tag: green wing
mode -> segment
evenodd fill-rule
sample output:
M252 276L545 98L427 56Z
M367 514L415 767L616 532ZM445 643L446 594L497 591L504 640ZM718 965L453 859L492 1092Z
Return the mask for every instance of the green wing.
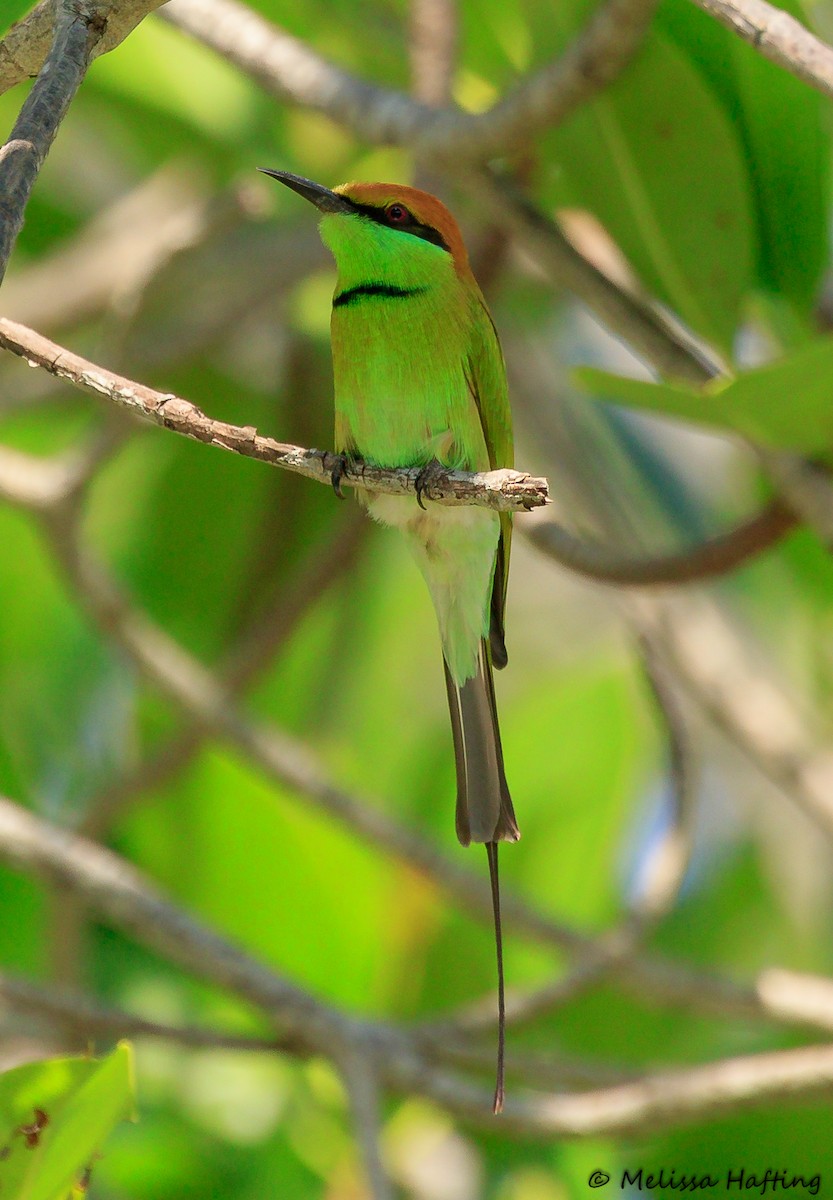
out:
M465 367L467 383L478 410L491 468L511 468L514 464L513 434L505 367L497 330L483 299L478 290L472 315L472 336ZM497 551L491 603L490 644L492 663L497 668L505 667L507 660L504 636L504 620L512 528L512 513L499 513L501 532Z

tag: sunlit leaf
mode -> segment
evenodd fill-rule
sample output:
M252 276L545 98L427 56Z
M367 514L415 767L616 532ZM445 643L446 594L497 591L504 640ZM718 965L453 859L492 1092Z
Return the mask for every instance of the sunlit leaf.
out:
M576 381L595 395L627 405L726 431L733 431L761 444L813 453L828 451L833 444L833 402L831 398L831 373L833 369L833 340L825 339L813 343L778 362L745 373L729 381L718 381L700 390L680 384L664 383L658 384L619 376L593 368L579 368L575 373Z

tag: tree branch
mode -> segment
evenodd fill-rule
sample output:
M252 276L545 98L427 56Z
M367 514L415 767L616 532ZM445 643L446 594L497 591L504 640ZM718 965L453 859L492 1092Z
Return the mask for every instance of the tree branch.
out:
M567 569L599 583L631 587L639 587L693 583L726 574L774 545L798 526L798 519L777 497L759 512L729 531L717 535L687 549L659 556L634 557L622 554L614 548L581 538L551 519L531 523L526 532L529 541Z
M298 473L317 482L329 484L339 459L336 454L284 444L258 434L254 427L241 427L214 420L188 401L171 394L164 394L115 374L68 351L27 328L4 318L0 319L0 346L91 394L104 397L143 419L191 438ZM476 473L451 470L438 471L424 491L425 498L447 505L475 504L498 511L521 511L548 503L548 482L517 471L504 470ZM395 495L415 495L421 469L387 468L352 461L341 483Z
M762 0L692 0L695 4L753 46L762 55L828 96L833 96L833 48L818 38L787 12Z
M741 646L715 607L704 601L674 599L663 603L659 598L631 597L627 604L638 627L647 632L683 687L746 758L801 808L828 840L833 841L833 749L815 744L797 707Z
M107 919L177 965L248 1000L287 1030L283 1045L297 1053L320 1052L340 1063L352 1049L367 1054L386 1083L398 1090L423 1092L481 1127L494 1128L489 1088L472 1085L458 1075L430 1067L408 1037L383 1022L367 1023L346 1016L298 989L157 895L137 871L113 853L52 826L0 796L0 856L22 870L34 872L82 896ZM583 1137L648 1131L790 1096L803 1097L833 1090L833 1046L821 1045L722 1060L682 1070L652 1073L636 1081L577 1094L539 1095L517 1091L509 1096L500 1127L513 1135Z
M98 1039L113 1040L124 1037L147 1037L174 1042L187 1047L242 1050L256 1052L280 1050L284 1047L279 1037L261 1038L235 1034L193 1025L172 1025L149 1020L117 1008L105 1005L91 997L56 989L53 983L47 988L28 980L0 973L0 1002L28 1018L43 1019L51 1025L88 1041ZM285 1049L295 1050L292 1042L287 1042Z
M0 43L0 94L26 79L38 74L48 53L52 37L57 0L42 0L31 12L12 26ZM116 47L149 12L161 5L166 0L98 0L97 6L105 29L91 52L93 58Z
M472 115L455 108L433 108L393 90L371 85L340 68L236 0L172 0L159 15L207 45L260 82L262 86L282 100L325 113L365 141L408 146L421 160L481 160L527 143L533 133L561 122L581 103L613 80L626 66L640 46L656 6L656 0L608 0L594 14L586 27L560 58L526 80L485 114Z
M100 40L105 28L105 7L100 0L56 0L54 37L51 49L5 145L0 150L0 283L4 276L11 252L23 223L25 207L37 176L65 114L86 73L94 46Z

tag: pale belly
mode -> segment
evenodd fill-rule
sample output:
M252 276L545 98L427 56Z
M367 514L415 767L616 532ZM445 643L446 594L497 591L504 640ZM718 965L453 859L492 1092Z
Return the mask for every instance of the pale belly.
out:
M425 510L420 508L415 497L359 493L360 498L374 519L403 531L418 566L429 588L437 615L444 655L456 682L462 682L474 675L480 639L488 635L492 583L500 526L498 514L473 506L444 506L425 501Z

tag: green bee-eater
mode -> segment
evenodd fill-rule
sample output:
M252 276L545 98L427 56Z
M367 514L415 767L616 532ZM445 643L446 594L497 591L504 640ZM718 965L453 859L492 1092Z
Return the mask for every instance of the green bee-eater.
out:
M335 395L336 449L350 458L385 466L430 468L433 463L474 472L512 466L513 448L505 369L496 330L472 271L457 223L439 199L412 187L375 183L349 183L332 190L286 172L266 171L319 208L321 237L336 259L337 275L331 326ZM505 666L504 616L512 517L475 506L449 507L410 497L358 492L374 519L402 530L430 590L439 623L455 751L457 783L456 832L461 843L484 842L488 851L496 930L499 988L499 1046L495 1112L502 1108L504 1020L503 977L496 842L520 837L505 777L491 669Z

